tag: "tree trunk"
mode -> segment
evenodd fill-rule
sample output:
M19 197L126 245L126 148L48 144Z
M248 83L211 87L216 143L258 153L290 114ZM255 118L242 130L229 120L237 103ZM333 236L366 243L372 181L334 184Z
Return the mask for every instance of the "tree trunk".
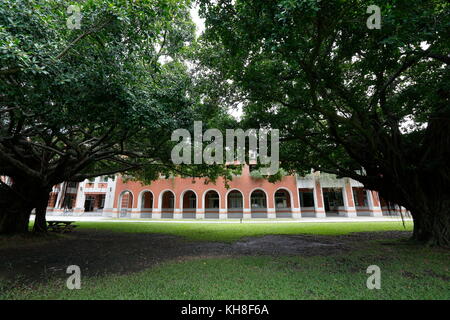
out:
M436 212L438 211L424 213L424 211L416 212L411 212L413 217L414 225L412 240L425 244L429 245L446 247L450 246L450 208L448 208L442 212Z
M26 233L28 232L29 218L31 213L31 209L24 206L14 205L8 208L0 208L0 234L15 234Z
M428 245L448 247L450 243L450 195L446 184L439 173L431 173L420 175L414 175L406 173L397 183L392 183L395 179L390 179L391 183L386 183L383 188L379 190L380 196L390 203L391 205L396 204L404 207L409 210L412 216L414 224L412 238L416 242Z
M46 192L46 190L44 190L41 194L40 192L36 202L35 219L33 228L33 232L36 233L46 233L47 231L46 213L49 197L49 193L51 192Z
M449 95L447 90L439 89L436 95L441 98L435 112L430 118L421 148L417 154L423 154L423 157L410 157L413 159L421 159L421 162L413 165L409 164L410 172L406 172L402 181L405 188L411 189L409 193L404 195L407 202L412 204L412 208L411 212L414 220L414 226L413 239L420 242L432 245L445 246L450 246L450 235L449 231L450 219L450 121Z
M0 190L0 234L13 234L26 233L28 232L29 220L32 208L30 204L27 200L22 198L14 186L10 188L4 187Z
M41 186L38 181L25 178L13 178L13 183L10 187L2 185L0 189L0 234L8 234L27 233L29 230L29 219L33 208L36 208L36 216L33 231L39 233L46 232L47 228L45 215L51 188Z

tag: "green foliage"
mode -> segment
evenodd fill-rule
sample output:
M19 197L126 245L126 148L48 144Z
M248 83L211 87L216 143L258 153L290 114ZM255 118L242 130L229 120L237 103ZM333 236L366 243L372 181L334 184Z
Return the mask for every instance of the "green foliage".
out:
M311 168L353 178L364 183L367 188L382 191L383 197L415 211L427 211L426 207L417 210L421 203L444 203L449 198L448 187L450 172L450 142L449 138L450 102L449 54L450 50L450 5L445 0L433 1L388 0L375 3L381 8L381 29L368 29L366 23L370 1L352 0L317 1L313 0L284 1L228 0L213 2L200 0L202 16L206 18L206 31L201 41L203 45L202 65L211 78L219 79L224 86L230 83L234 86L244 109L243 127L265 127L280 129L280 152L281 166L288 171L294 170L301 174L308 173ZM416 203L409 195L423 193L423 197ZM423 186L412 190L410 186Z
M0 149L0 174L14 177L29 176L48 186L66 180L81 180L88 177L148 166L145 173L154 177L161 166L169 164L171 144L170 135L174 129L191 125L191 120L197 113L198 104L191 93L192 83L184 60L188 51L187 47L194 41L194 27L189 14L189 1L153 1L149 0L134 2L119 0L85 1L80 3L82 16L81 29L69 29L66 24L68 3L64 1L32 1L6 0L0 4Z
M288 172L281 168L274 174L269 176L267 175L263 175L259 169L255 169L250 171L250 176L256 179L267 179L269 182L274 183L281 181L282 178L288 175Z

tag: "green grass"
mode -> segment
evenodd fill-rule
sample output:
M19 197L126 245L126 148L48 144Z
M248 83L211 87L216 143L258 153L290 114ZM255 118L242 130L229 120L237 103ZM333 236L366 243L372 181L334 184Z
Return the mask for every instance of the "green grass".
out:
M0 299L450 299L449 270L450 253L443 249L416 246L403 240L391 241L366 241L357 245L352 251L324 256L259 256L219 257L169 261L140 272L124 275L111 275L99 277L82 277L82 290L67 290L64 280L54 280L46 284L17 284L14 288L6 290L7 283L0 283ZM136 223L97 223L79 222L80 229L99 229L120 232L140 232L163 233L181 236L188 240L234 241L246 236L259 236L267 234L308 234L337 235L363 231L404 230L403 225L397 222L351 223L257 224L186 224ZM381 269L381 290L369 290L366 286L367 277L366 270L369 265L378 265ZM411 230L412 224L407 222L407 229Z
M256 257L216 258L168 262L139 273L129 275L82 279L82 290L67 290L63 281L56 281L44 286L18 288L0 296L4 299L450 299L450 290L448 278L448 254L434 249L398 245L395 249L374 243L365 250L343 255L304 257L294 257L286 256L276 257L262 256ZM366 268L374 263L381 268L381 290L369 290L366 286L367 275Z
M391 222L359 222L325 223L263 223L259 224L255 223L230 224L210 223L141 223L125 222L121 223L117 222L76 222L81 228L136 233L160 233L181 236L189 240L204 241L215 241L232 242L248 236L261 236L269 234L305 234L328 235L341 235L353 232L383 231L404 230L412 231L413 223L409 221L405 222L405 228L400 220Z

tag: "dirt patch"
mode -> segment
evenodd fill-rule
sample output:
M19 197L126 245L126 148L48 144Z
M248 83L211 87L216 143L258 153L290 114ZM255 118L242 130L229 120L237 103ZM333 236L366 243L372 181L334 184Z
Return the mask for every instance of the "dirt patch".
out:
M8 247L0 249L0 279L5 279L9 281L32 282L45 282L54 278L67 278L66 270L69 265L76 265L80 266L83 276L92 276L108 274L125 274L140 271L168 260L181 261L200 258L251 255L302 255L307 256L336 254L359 248L366 240L389 239L396 239L406 237L408 232L378 232L356 233L344 236L286 235L271 235L245 238L234 243L230 243L195 241L187 241L180 237L161 234L126 233L92 230L77 230L66 237L36 245L17 248Z
M432 270L426 270L424 273L429 276L448 282L450 282L450 276L439 274L435 272Z
M266 235L268 236L246 238L233 244L232 247L234 250L243 254L253 254L286 255L323 255L329 253L336 253L350 249L343 243L338 241L327 239L316 239L312 236L294 235Z

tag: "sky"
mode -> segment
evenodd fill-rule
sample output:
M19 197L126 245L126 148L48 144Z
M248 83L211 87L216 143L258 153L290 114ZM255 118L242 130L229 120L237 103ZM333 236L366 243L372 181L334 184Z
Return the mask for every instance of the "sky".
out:
M199 15L198 10L198 6L194 6L190 11L191 16L193 20L196 25L196 34L197 38L205 29L205 26L204 19L200 18ZM238 109L231 109L227 111L234 117L239 120L242 117L243 113L242 109L239 105Z
M204 19L200 18L198 12L198 6L194 6L191 10L190 13L193 20L196 25L197 28L196 33L197 37L203 32L205 28L204 23Z

